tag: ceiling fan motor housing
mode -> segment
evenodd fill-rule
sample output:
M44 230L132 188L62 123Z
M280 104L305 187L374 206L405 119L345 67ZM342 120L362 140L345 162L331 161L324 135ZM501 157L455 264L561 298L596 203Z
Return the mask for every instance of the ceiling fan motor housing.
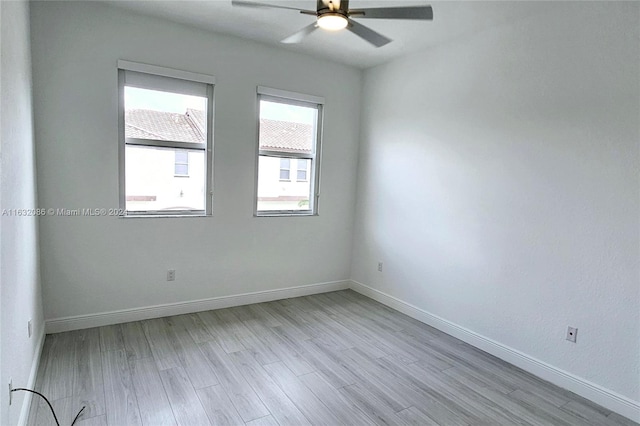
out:
M326 15L340 15L344 17L344 18L348 18L349 0L317 0L317 16L320 17Z

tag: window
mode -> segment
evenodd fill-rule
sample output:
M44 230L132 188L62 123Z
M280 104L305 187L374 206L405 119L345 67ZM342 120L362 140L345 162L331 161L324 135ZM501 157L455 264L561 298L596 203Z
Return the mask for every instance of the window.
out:
M280 161L280 180L283 181L289 181L290 179L290 164L291 160L287 158L281 158Z
M189 164L188 155L189 155L188 151L175 151L174 172L174 176L182 176L189 177Z
M297 162L297 173L296 180L299 181L305 181L307 180L308 160L304 160L298 159Z
M118 61L119 77L120 191L120 208L125 211L127 216L166 216L211 215L212 156L213 124L213 77L209 76L125 61Z
M314 215L318 213L320 149L323 98L307 95L262 87L258 87L259 119L257 173L255 215L262 216Z

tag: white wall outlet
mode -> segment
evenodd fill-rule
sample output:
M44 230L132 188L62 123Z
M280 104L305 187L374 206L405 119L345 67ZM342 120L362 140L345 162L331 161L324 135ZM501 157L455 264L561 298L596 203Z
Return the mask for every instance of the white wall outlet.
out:
M175 276L176 272L175 269L169 269L167 272L167 281L175 281Z
M578 329L569 326L567 330L566 340L567 340L571 342L576 343Z
M28 337L31 338L33 332L32 323L32 319L29 319L27 327L28 329Z
M12 379L10 376L8 385L9 389L9 405L13 404L12 403L12 393L13 388L12 383Z
M378 272L382 272L383 268L383 262L378 262L378 266L377 268Z

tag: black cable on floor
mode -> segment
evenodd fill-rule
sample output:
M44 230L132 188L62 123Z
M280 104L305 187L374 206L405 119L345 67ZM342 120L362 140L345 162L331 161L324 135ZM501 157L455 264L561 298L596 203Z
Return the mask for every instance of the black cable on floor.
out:
M20 391L24 391L33 393L40 396L42 398L46 401L52 413L57 426L61 426L60 425L55 412L50 402L44 395L39 392L30 389L24 388L15 388L10 390L12 391L10 392ZM81 414L86 407L84 406L83 406L78 413L74 419L71 425L72 426L74 425Z
M76 422L79 417L85 408L85 406L83 406L77 414L72 423L71 422L71 426L73 426Z

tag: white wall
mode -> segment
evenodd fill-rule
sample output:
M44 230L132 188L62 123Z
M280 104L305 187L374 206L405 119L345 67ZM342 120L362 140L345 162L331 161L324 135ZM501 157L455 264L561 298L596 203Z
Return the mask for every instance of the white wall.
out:
M34 90L40 205L49 208L112 208L118 206L117 59L123 59L214 75L217 83L215 90L214 211L213 218L123 219L108 217L46 217L41 220L41 248L45 314L47 319L280 288L349 279L358 136L359 106L361 74L359 70L252 42L207 32L91 2L35 2L32 7ZM257 85L318 95L326 98L322 185L319 217L253 218L254 198ZM176 282L165 281L168 268L176 269Z
M640 242L639 238L640 4L628 2L545 2L540 14L374 68L365 73L355 237L352 276L358 281L634 401L640 401ZM563 340L568 324L579 328L577 345ZM377 273L377 261L384 261L384 272Z
M0 218L0 306L1 312L0 329L0 381L2 388L0 395L0 425L17 425L25 393L13 393L13 402L10 407L8 401L7 383L12 377L14 387L26 387L32 385L29 381L34 358L38 356L39 342L44 331L39 276L38 253L38 229L36 217L18 217L3 214ZM25 1L15 2L0 2L1 28L1 63L0 67L1 117L0 149L1 163L0 207L2 211L16 209L32 209L36 207L36 189L32 110L32 92L29 26L29 3ZM27 324L30 318L33 322L34 330L32 337L28 337Z

